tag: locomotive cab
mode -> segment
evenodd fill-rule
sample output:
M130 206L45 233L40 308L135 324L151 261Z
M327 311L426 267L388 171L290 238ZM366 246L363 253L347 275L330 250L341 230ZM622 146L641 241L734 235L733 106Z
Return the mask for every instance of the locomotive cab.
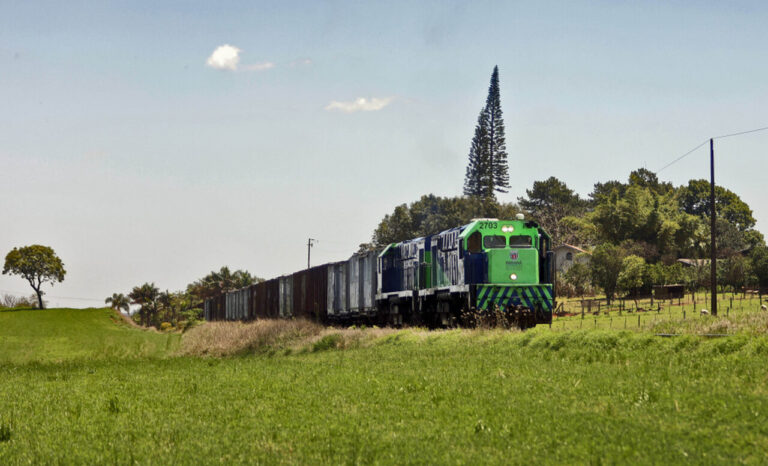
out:
M475 220L464 229L461 236L461 254L464 260L466 283L473 287L473 300L477 309L490 309L496 307L501 309L524 308L536 314L535 323L545 323L551 321L551 312L554 306L553 277L551 272L553 256L548 250L550 245L550 237L537 223L525 220L519 216L517 220L479 219Z

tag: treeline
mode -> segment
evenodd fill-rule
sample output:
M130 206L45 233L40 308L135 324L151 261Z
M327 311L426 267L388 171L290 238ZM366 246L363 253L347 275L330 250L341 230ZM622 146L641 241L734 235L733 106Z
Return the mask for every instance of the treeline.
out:
M189 284L184 291L162 291L153 283L145 283L135 287L126 295L117 292L104 301L118 312L122 311L130 315L133 320L140 325L147 326L152 326L162 330L183 330L194 324L202 318L202 309L204 301L209 298L263 281L244 270L237 270L233 272L226 265L218 271L213 271L204 277ZM131 305L139 308L131 314Z
M611 296L618 292L633 294L648 292L653 284L682 283L694 288L708 285L707 260L710 254L709 183L705 180L690 180L686 185L676 186L659 180L656 174L646 169L639 169L630 173L626 182L617 181L597 182L587 198L582 198L555 176L535 183L517 203L503 203L474 196L448 198L426 195L414 203L399 205L379 223L372 236L372 242L360 247L372 248L438 232L467 222L476 217L513 218L518 211L539 223L552 235L554 245L569 244L587 250L591 258L560 278L560 294L583 294L598 289ZM768 286L768 252L763 235L754 228L756 222L748 205L730 190L717 186L715 200L717 212L716 227L718 258L718 283L738 289L747 286ZM687 270L676 260L681 258L700 260Z

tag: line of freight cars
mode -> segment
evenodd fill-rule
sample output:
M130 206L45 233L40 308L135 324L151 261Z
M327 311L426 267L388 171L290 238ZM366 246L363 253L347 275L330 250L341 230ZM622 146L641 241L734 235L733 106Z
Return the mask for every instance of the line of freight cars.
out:
M306 318L324 323L341 323L364 322L385 325L399 325L405 323L443 326L455 324L463 312L470 310L499 310L513 316L519 326L525 328L541 323L550 323L555 302L554 289L554 258L549 235L537 224L518 215L517 220L477 219L468 224L428 236L392 244L380 251L357 254L345 261L325 264L276 278L206 300L204 306L205 320L250 320L266 318Z

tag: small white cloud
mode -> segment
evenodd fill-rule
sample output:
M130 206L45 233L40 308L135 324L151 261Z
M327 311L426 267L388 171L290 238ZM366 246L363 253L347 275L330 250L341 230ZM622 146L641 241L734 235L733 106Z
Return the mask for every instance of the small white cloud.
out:
M251 71L262 71L274 68L276 66L275 63L271 62L261 62L263 63L259 63L248 65L244 65L244 68Z
M309 58L306 58L302 59L298 59L293 61L289 63L289 66L293 68L293 67L304 66L309 66L313 64L312 60Z
M224 44L216 48L207 60L206 64L211 67L216 69L236 71L240 59L239 55L241 51L239 48L228 44Z
M350 113L360 111L377 111L382 109L388 105L392 101L392 97L380 98L373 97L369 99L361 97L351 101L331 101L324 109L329 111L338 110L346 113Z

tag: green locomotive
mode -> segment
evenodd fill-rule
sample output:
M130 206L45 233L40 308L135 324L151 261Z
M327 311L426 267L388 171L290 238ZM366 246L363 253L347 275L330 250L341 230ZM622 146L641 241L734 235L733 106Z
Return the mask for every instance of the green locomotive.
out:
M551 237L535 222L527 221L519 214L517 220L477 219L466 225L428 236L390 245L381 252L378 261L378 286L376 300L380 315L390 324L400 324L406 322L433 325L451 325L459 320L464 313L503 312L522 328L551 322L555 302L554 287L554 256L551 250Z

